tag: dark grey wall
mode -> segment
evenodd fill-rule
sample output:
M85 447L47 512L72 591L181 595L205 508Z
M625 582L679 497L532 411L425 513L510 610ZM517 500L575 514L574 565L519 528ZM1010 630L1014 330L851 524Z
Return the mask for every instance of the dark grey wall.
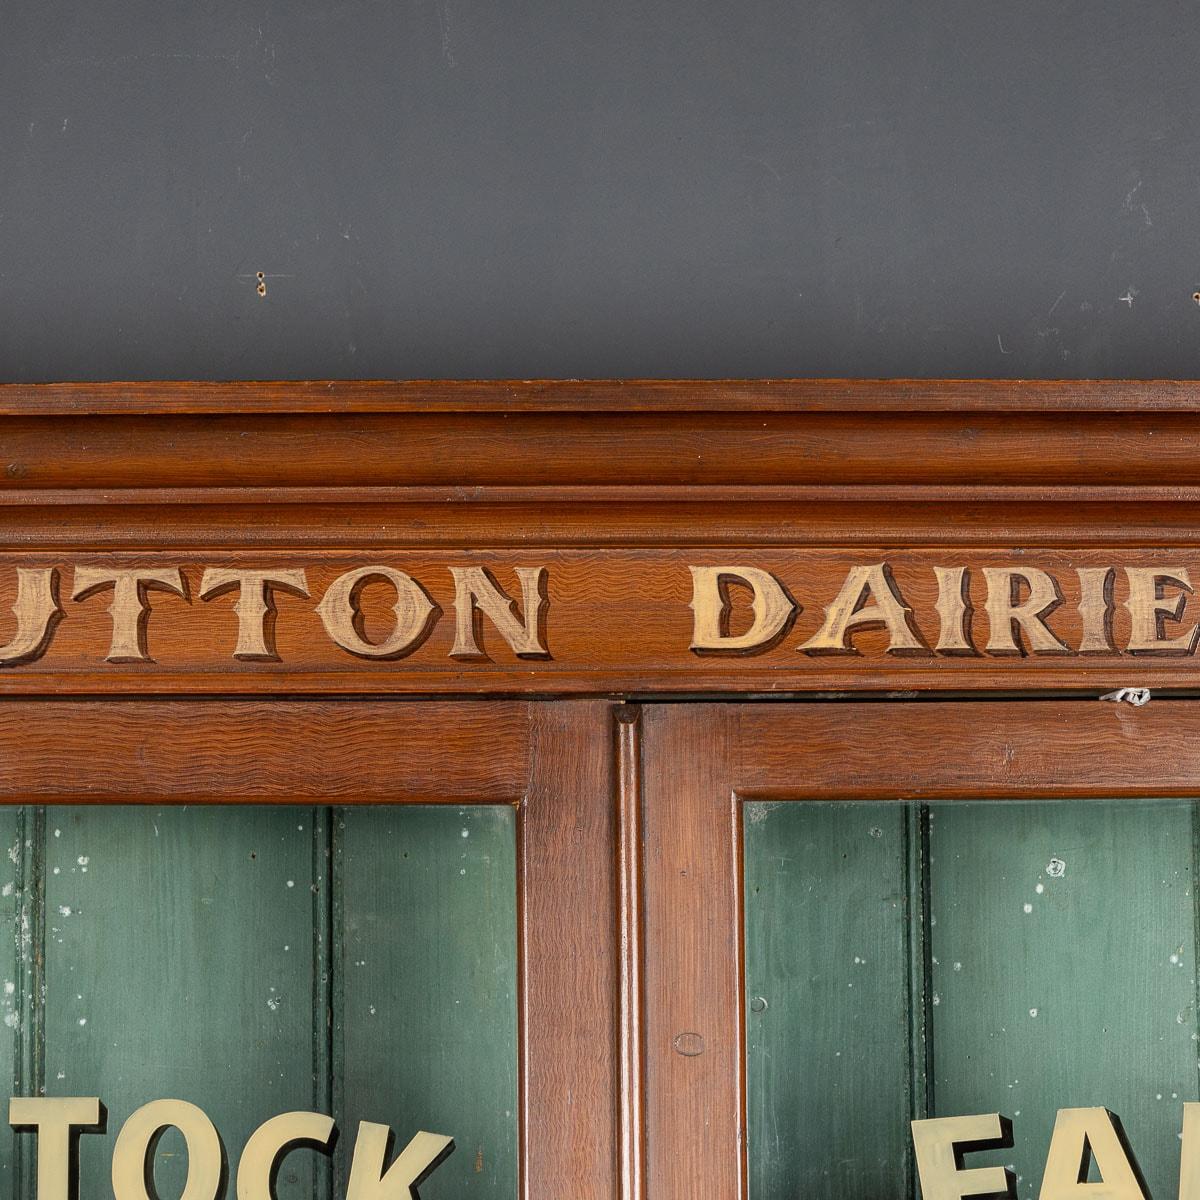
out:
M0 379L510 376L1200 376L1200 79L1200 12L1193 3L1098 0L642 0L4 0L0 7Z

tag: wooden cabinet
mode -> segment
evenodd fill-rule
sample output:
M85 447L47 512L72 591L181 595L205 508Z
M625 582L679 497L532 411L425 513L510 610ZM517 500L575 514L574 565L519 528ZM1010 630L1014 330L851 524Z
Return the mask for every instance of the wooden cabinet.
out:
M1016 1194L1035 1195L1056 1109L1104 1104L1118 1111L1155 1197L1173 1192L1181 1104L1197 1100L1197 952L1200 642L1200 391L1195 384L763 381L748 383L589 383L0 386L0 844L9 854L0 878L1 1075L15 1096L101 1095L109 1107L108 1133L80 1139L82 1195L105 1194L114 1136L133 1107L165 1095L200 1103L224 1135L231 1173L253 1127L286 1109L333 1113L343 1134L330 1155L297 1149L278 1168L277 1200L343 1200L359 1120L453 1135L457 1149L420 1187L423 1200L916 1200L910 1120L999 1110L1014 1119ZM35 1197L35 1141L26 1131L0 1137L0 1171L15 1198ZM170 1132L155 1145L154 1175L165 1196L178 1195L189 1160ZM1149 688L1146 707L1099 698Z

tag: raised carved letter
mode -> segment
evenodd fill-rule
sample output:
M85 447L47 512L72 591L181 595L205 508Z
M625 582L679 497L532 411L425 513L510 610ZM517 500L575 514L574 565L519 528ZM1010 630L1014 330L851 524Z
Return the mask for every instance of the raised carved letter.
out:
M238 588L238 599L233 607L238 619L238 641L232 657L241 660L274 660L278 658L274 643L274 622L275 612L271 593L275 587L303 597L309 596L305 573L302 569L263 571L217 568L207 568L203 574L199 596L201 600L208 600L226 591Z
M937 653L949 656L964 656L977 654L971 638L970 626L973 611L969 600L969 573L966 567L934 567L938 587L938 597L936 608L940 620L938 641L935 648Z
M1196 624L1171 639L1165 636L1166 621L1180 621L1187 597L1193 591L1187 568L1151 568L1127 567L1126 572L1130 594L1124 605L1130 613L1131 623L1127 652L1136 655L1189 655L1195 650L1198 628ZM1180 588L1178 594L1168 600L1163 593L1166 587Z
M1079 610L1082 622L1082 631L1079 649L1080 654L1106 654L1115 652L1112 635L1113 597L1113 584L1115 572L1112 568L1078 568L1077 572L1080 582L1080 599Z
M963 1200L968 1197L1000 1197L1015 1198L1015 1176L1006 1168L999 1166L966 1169L959 1166L963 1154L975 1150L1008 1148L1013 1145L1011 1123L998 1113L919 1120L911 1121L913 1141L923 1200Z
M74 1145L77 1131L97 1133L104 1131L105 1119L102 1105L98 1097L14 1097L10 1099L9 1124L15 1128L35 1128L37 1136L37 1200L70 1200L77 1191L77 1162Z
M353 1155L345 1200L415 1200L418 1195L416 1189L455 1149L452 1138L422 1131L417 1133L389 1166L387 1165L392 1137L389 1126L367 1122L360 1122Z
M183 1136L187 1149L188 1172L180 1200L217 1200L222 1187L224 1168L224 1150L217 1130L203 1110L188 1102L164 1098L142 1106L127 1119L117 1138L113 1153L111 1173L114 1200L156 1200L153 1190L153 1149L161 1133L168 1128L177 1128Z
M53 568L23 568L17 567L18 588L16 600L11 609L17 621L16 633L10 642L0 649L0 666L17 664L39 658L49 646L55 627L62 614L57 595L58 572Z
M407 574L386 566L367 566L347 572L335 579L316 608L328 633L339 646L357 656L375 659L399 658L415 650L425 639L440 612L421 586ZM372 643L365 638L364 620L359 603L360 593L366 585L375 581L390 582L397 593L393 609L396 620L392 634L380 643Z
M493 623L501 636L517 656L523 658L549 658L542 629L547 598L545 593L546 567L516 567L515 572L521 584L524 619L520 621L516 614L514 601L503 592L487 570L480 567L456 568L450 570L455 582L455 641L450 653L451 657L467 659L487 657L479 647L479 613L485 614Z
M238 1166L236 1190L238 1200L274 1200L272 1178L279 1162L289 1150L301 1144L312 1144L323 1150L329 1149L335 1129L333 1117L309 1111L283 1113L265 1122L255 1130L245 1144Z
M786 634L798 607L773 574L757 568L744 566L690 566L694 591L689 605L694 613L691 649L695 654L746 653L768 649ZM733 636L728 631L732 603L729 592L729 583L742 583L751 590L752 623L745 632Z
M911 623L911 611L904 603L896 587L887 564L853 566L835 600L825 610L825 619L820 630L797 649L809 655L859 653L849 641L855 628L884 626L891 636L887 652L899 655L926 654L928 649ZM866 604L869 597L875 602Z
M155 588L172 592L187 598L184 583L179 568L111 570L103 568L76 566L71 599L78 601L110 587L114 590L113 600L108 610L112 618L113 632L107 662L149 661L146 643L146 627L149 617L148 591Z
M1059 605L1062 599L1056 580L1044 571L1037 568L983 568L987 584L986 608L989 622L989 637L986 647L988 653L998 655L1016 655L1025 653L1023 644L1013 635L1018 625L1033 652L1039 654L1071 654L1070 649L1051 633L1044 621L1045 616ZM1029 588L1029 595L1022 601L1019 596L1023 585Z
M1148 1196L1135 1159L1120 1127L1119 1119L1105 1108L1060 1108L1056 1118L1039 1195L1040 1200L1146 1200ZM1087 1182L1093 1160L1102 1182Z

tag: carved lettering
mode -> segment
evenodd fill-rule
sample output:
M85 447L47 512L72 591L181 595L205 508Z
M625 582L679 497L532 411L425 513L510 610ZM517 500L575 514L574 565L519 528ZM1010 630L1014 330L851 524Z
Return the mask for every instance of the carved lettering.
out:
M1148 1195L1135 1159L1116 1116L1105 1108L1066 1108L1058 1111L1045 1166L1039 1200L1148 1200ZM1093 1162L1102 1182L1087 1183Z
M938 586L938 597L936 608L939 618L939 636L935 649L938 654L953 656L963 656L976 654L970 631L972 612L969 595L969 573L965 567L934 567Z
M77 566L74 573L72 599L77 602L111 586L114 594L108 611L112 619L112 637L107 662L131 662L150 661L146 643L146 629L150 611L147 593L152 589L166 590L187 598L184 582L179 568L112 570L94 567Z
M810 655L859 653L850 640L855 629L883 627L888 630L890 641L886 651L895 654L923 654L929 651L911 622L911 611L904 603L886 564L852 567L836 598L825 610L825 619L820 629L797 649Z
M35 660L43 654L49 645L56 625L62 614L57 592L58 572L53 568L23 568L17 567L18 586L17 597L11 609L17 621L16 632L8 644L0 649L0 667Z
M153 1178L153 1151L162 1132L173 1127L182 1134L187 1150L187 1175L180 1200L218 1200L222 1189L225 1157L219 1134L209 1117L199 1107L185 1101L164 1098L137 1108L126 1121L117 1137L113 1153L111 1173L114 1200L157 1200L150 1185Z
M204 601L236 588L239 594L233 609L238 618L238 640L232 656L236 659L250 661L278 661L274 640L275 611L271 592L277 588L305 598L309 596L305 573L303 569L266 571L214 568L207 568L203 574L199 596Z
M426 639L440 612L421 586L406 573L385 566L368 566L346 572L333 581L316 609L326 630L335 643L356 656L373 659L395 659L411 653ZM373 643L367 640L359 598L363 588L374 581L385 581L391 584L396 594L393 610L396 619L392 633L383 642Z
M523 658L549 658L542 625L548 601L546 593L546 568L515 567L522 591L523 621L516 614L514 601L504 593L485 567L454 568L450 567L455 584L455 640L450 653L453 658L468 659L487 657L478 645L481 634L479 615L484 614L490 619L499 634L517 656Z
M1113 599L1113 585L1115 573L1111 567L1098 568L1078 568L1077 573L1080 584L1080 596L1079 611L1083 627L1078 649L1080 654L1103 654L1115 652L1112 637Z
M1009 1169L999 1166L965 1168L960 1165L962 1156L968 1152L991 1148L1002 1149L1013 1146L1011 1123L998 1113L918 1120L910 1122L923 1200L964 1200L969 1197L1000 1197L1015 1198L1015 1177Z
M345 1200L410 1200L417 1195L416 1188L456 1149L452 1138L422 1131L416 1134L388 1167L390 1132L388 1126L364 1121L359 1124Z
M1044 618L1063 602L1056 579L1039 568L986 568L982 570L987 584L986 608L989 624L988 652L997 655L1020 655L1025 653L1024 643L1019 639L1022 634L1034 654L1071 654L1070 649L1049 631ZM1022 600L1021 592L1028 588L1028 593Z
M14 1097L10 1099L9 1122L13 1128L34 1128L37 1134L37 1200L73 1200L77 1168L74 1143L76 1132L104 1132L106 1114L98 1097Z
M247 1141L239 1160L236 1188L237 1200L275 1200L272 1185L272 1180L279 1163L290 1150L302 1144L310 1144L322 1150L330 1149L336 1127L333 1117L309 1111L296 1111L278 1115L258 1126Z
M1125 605L1130 614L1131 628L1126 651L1135 655L1188 655L1195 651L1198 628L1196 624L1174 637L1167 637L1165 630L1166 622L1180 620L1192 587L1187 568L1177 567L1167 569L1128 567L1126 571L1129 592ZM1167 587L1180 589L1170 600L1164 595Z
M693 611L693 636L690 648L696 654L745 654L769 649L785 636L797 611L796 604L776 578L767 571L747 566L690 566L694 591L690 605ZM729 633L729 620L733 605L729 584L740 584L750 589L752 621L748 629L737 635Z

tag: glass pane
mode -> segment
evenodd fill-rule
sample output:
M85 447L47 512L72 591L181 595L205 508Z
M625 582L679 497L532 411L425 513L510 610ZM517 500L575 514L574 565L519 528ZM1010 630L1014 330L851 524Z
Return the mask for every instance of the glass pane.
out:
M285 1157L275 1186L279 1200L341 1197L360 1119L393 1127L397 1151L420 1129L454 1136L457 1150L420 1188L423 1200L465 1196L513 1199L517 1193L516 814L511 806L355 808L245 807L126 807L8 810L11 872L2 909L16 954L5 963L6 1021L14 1036L2 1067L14 1077L12 1094L99 1095L108 1107L108 1134L80 1139L81 1199L109 1196L112 1146L125 1118L140 1104L170 1096L202 1107L223 1135L232 1184L242 1146L256 1125L287 1110L314 1110L335 1115L340 1133L332 1163L307 1146ZM179 1196L187 1171L186 1143L170 1131L154 1151L155 1182L164 1200ZM33 1134L6 1144L0 1166L20 1178L19 1195L33 1196Z
M1105 1105L1120 1116L1153 1195L1171 1195L1177 1189L1181 1103L1197 1099L1195 807L1191 801L1144 801L908 804L747 804L745 818L747 1037L751 1200L915 1196L908 1121L915 1116L1001 1112L1013 1119L1015 1148L977 1155L968 1165L1011 1164L1021 1197L1036 1197L1056 1109Z

